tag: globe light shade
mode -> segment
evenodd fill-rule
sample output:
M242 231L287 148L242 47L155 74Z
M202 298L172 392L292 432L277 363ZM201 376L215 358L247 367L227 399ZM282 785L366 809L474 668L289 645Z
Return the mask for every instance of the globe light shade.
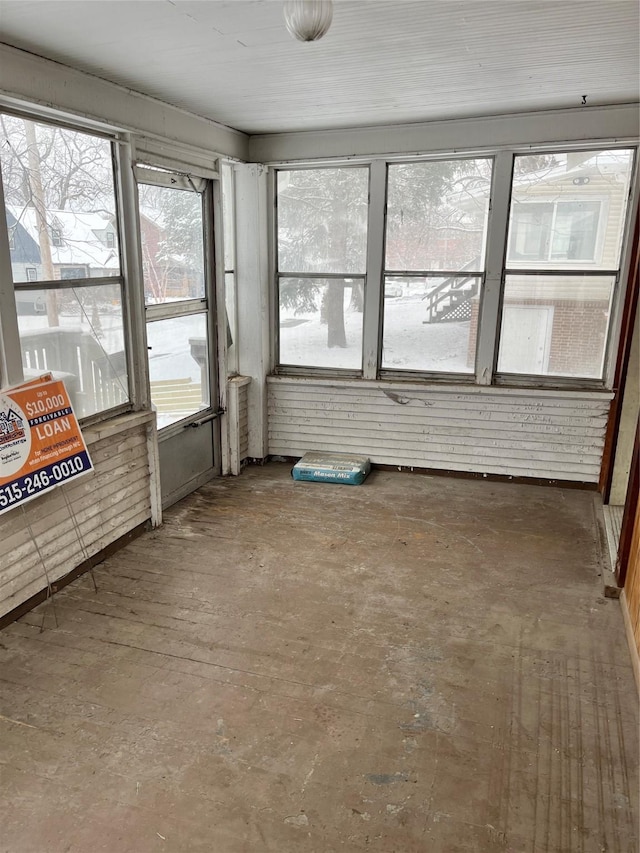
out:
M288 0L284 4L284 14L285 22L288 32L297 39L305 42L318 40L327 32L331 24L333 11L331 0Z

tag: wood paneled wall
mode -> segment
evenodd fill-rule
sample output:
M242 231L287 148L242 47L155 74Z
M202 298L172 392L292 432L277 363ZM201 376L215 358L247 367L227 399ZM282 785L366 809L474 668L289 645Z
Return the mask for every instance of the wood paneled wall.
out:
M374 463L445 470L592 483L598 482L610 393L545 391L497 388L411 385L407 383L373 382L271 377L268 381L269 454L299 456L310 450L358 452L369 456Z
M252 378L244 376L236 376L228 381L227 398L227 419L229 454L228 470L223 470L224 474L238 475L241 471L242 461L249 456L249 423L248 400L248 390Z
M48 580L53 583L139 525L151 518L151 489L148 446L149 430L153 429L153 413L127 415L83 430L95 471L73 482L0 516L0 616L6 614L46 588Z
M636 511L636 517L632 539L630 558L626 589L627 599L637 650L640 656L640 503Z

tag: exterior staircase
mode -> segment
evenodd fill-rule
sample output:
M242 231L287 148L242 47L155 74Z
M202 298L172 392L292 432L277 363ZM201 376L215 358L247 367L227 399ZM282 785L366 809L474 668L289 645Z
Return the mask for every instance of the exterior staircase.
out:
M463 321L471 319L471 306L473 298L478 295L480 286L480 276L476 271L473 275L463 276L464 270L469 269L478 270L479 258L475 258L462 268L459 275L451 276L443 281L429 292L424 298L426 302L427 319L423 320L424 324L443 322Z

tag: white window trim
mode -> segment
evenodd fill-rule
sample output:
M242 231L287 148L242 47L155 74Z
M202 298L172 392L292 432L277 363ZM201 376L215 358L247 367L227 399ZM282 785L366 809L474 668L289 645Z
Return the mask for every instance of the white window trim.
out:
M640 194L640 157L637 140L620 139L583 141L508 147L503 146L466 152L422 154L411 157L360 158L313 161L284 161L270 165L272 202L269 209L276 211L276 173L282 170L366 166L370 167L367 262L363 335L363 370L357 375L366 380L386 379L442 383L453 382L465 385L530 387L539 389L606 390L611 383L622 308L630 261L630 237ZM498 374L497 365L505 274L534 268L544 274L544 264L514 264L507 261L508 237L514 157L520 154L599 150L611 149L635 149L619 268L615 270L594 269L602 255L605 230L602 221L608 213L608 201L600 195L589 200L601 202L601 213L596 240L596 260L549 261L546 266L554 269L566 267L567 271L616 274L618 281L614 291L601 379L521 374ZM384 273L384 242L386 215L386 170L389 163L468 158L493 157L494 162L487 236L484 280L481 290L476 346L475 374L453 374L416 371L391 371L382 368L382 296ZM274 373L281 375L296 375L345 377L354 371L322 368L299 368L279 363L278 285L277 254L277 212L271 228L274 320L272 327ZM561 201L583 200L569 195Z
M125 212L127 195L132 191L127 188L127 177L132 175L131 140L127 134L109 133L79 123L75 124L33 111L17 111L1 108L5 113L19 116L29 121L45 124L104 139L110 143L114 166L113 173L117 228L121 243L121 267L119 275L106 278L86 279L62 279L54 282L36 281L17 282L14 286L7 227L0 225L0 386L19 384L24 378L14 289L42 289L48 285L61 289L71 289L84 283L94 286L106 283L120 285L122 297L124 344L128 370L129 400L125 403L95 413L82 419L82 425L94 424L111 419L133 409L147 408L140 385L135 383L134 375L141 360L134 356L140 339L133 329L131 319L135 315L136 289L135 246L138 242L137 221ZM0 211L5 209L3 187L0 173ZM55 220L51 225L51 232L59 231L64 246L64 234ZM124 246L129 248L128 257ZM125 230L129 234L125 240Z

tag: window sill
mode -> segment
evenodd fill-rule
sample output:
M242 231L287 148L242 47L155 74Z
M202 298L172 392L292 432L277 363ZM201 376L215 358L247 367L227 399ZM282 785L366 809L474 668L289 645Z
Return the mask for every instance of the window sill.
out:
M396 388L403 392L432 390L439 393L463 395L481 396L532 396L564 398L570 396L575 398L597 400L613 398L613 392L603 387L596 388L592 387L577 388L573 386L564 388L522 384L498 385L480 385L470 382L436 381L432 379L418 380L414 378L407 379L387 378L375 380L338 376L327 377L313 374L299 375L290 375L275 374L267 376L267 384L272 386L301 384L314 385L321 387L349 387L367 389L378 389L384 392Z
M112 437L140 427L154 423L155 419L155 413L151 411L147 410L138 412L131 412L121 415L81 428L86 444L90 446L104 439Z

